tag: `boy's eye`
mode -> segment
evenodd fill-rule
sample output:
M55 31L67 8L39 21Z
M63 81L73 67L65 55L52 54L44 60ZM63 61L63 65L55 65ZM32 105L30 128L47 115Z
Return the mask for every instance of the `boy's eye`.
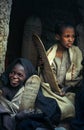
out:
M66 38L71 37L69 35L65 35Z
M77 36L74 35L71 37L75 38Z
M75 38L75 35L69 36L71 35L64 35L64 37L69 38L70 37Z

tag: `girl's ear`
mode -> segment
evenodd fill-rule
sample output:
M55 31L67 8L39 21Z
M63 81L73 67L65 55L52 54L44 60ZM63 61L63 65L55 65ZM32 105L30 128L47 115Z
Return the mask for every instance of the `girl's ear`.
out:
M59 41L60 39L60 37L57 33L55 37L56 39L57 40Z

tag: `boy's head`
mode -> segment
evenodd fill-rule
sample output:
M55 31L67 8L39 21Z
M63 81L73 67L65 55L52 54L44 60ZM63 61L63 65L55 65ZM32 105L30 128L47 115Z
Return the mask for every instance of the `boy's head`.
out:
M57 39L60 44L61 45L65 48L69 48L73 45L76 38L75 26L73 24L67 23L59 23L61 24L57 24L55 28L55 33L56 41Z
M62 34L64 29L67 28L73 28L74 30L75 31L76 30L74 24L70 23L66 22L68 23L64 22L60 22L59 24L56 24L55 29L55 34L61 35ZM75 32L75 33L76 33L77 32Z
M73 25L69 23L61 23L57 25L56 24L55 30L55 34L56 38L63 47L67 48L71 47L75 40L76 35L75 30L75 29L74 25Z

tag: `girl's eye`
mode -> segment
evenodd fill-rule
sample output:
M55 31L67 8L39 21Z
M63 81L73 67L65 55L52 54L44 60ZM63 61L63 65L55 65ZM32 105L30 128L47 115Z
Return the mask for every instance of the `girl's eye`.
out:
M17 75L19 77L23 77L23 74L14 72L13 70L10 74L13 75Z
M13 71L9 73L12 74L12 75L16 73Z
M20 77L22 77L24 76L20 73L16 74Z

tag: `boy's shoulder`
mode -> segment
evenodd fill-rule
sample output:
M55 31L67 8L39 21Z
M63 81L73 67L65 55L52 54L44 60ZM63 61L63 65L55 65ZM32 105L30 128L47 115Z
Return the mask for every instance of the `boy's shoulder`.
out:
M73 44L71 48L75 50L76 51L80 51L82 54L82 52L78 46L74 45Z
M52 50L57 48L57 44L53 44L47 51L47 56Z

